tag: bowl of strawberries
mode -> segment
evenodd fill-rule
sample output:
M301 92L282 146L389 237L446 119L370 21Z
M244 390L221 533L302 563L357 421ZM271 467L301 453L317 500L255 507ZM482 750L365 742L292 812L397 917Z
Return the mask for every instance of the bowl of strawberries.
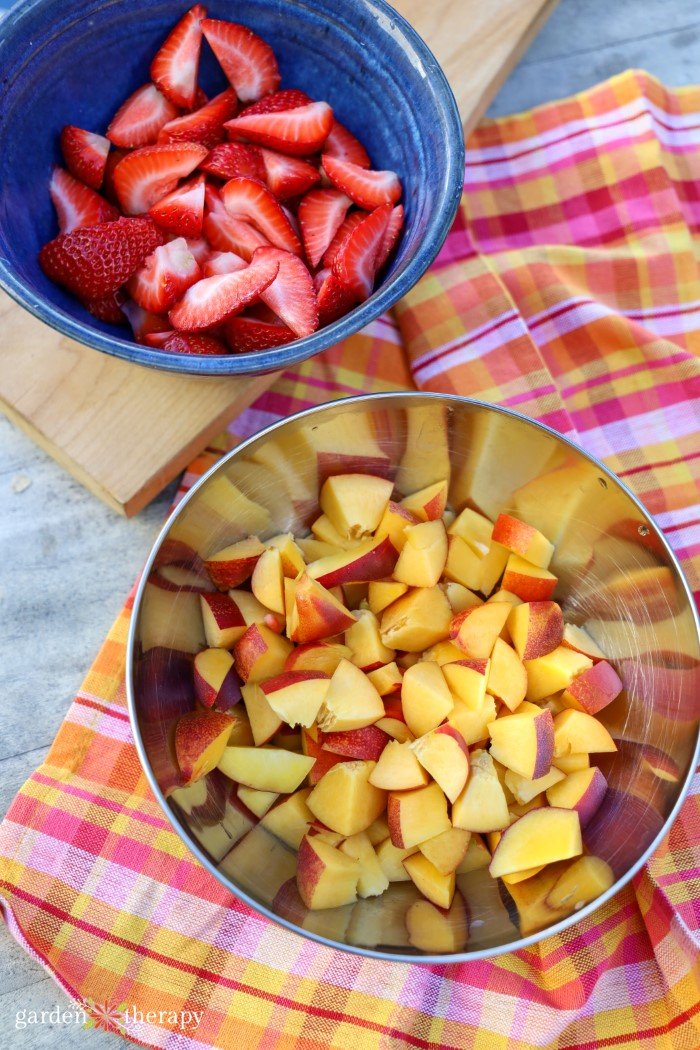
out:
M196 374L249 374L275 370L310 357L355 332L391 307L422 275L438 253L454 217L462 186L464 139L455 101L439 65L416 32L382 0L275 4L267 0L209 8L160 2L132 5L93 0L88 5L45 0L16 8L5 20L0 58L5 74L0 92L0 172L5 200L0 221L0 285L32 314L79 342L142 365Z
M520 949L584 920L631 879L668 831L698 763L700 636L690 589L664 537L643 507L613 474L562 436L518 414L486 403L437 394L396 393L356 397L318 406L273 424L223 457L179 503L152 550L135 597L127 657L127 689L134 740L151 787L178 834L209 873L259 912L316 941L379 958L442 963L477 959Z

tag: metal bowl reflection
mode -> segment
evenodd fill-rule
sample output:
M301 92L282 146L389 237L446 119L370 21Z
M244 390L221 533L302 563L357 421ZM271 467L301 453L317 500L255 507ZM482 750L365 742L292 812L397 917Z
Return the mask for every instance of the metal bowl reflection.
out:
M215 877L254 908L300 933L333 946L389 959L444 962L485 957L520 948L579 921L620 889L642 865L668 829L683 800L698 757L700 638L691 594L667 542L639 502L606 468L551 430L514 413L471 400L430 394L390 394L354 398L314 408L270 427L223 458L183 500L165 526L148 561L135 602L129 642L128 693L133 728L142 763L159 802L181 838ZM169 742L176 718L193 706L191 658L204 644L196 580L203 557L249 533L265 535L307 529L321 482L330 474L360 470L390 476L402 494L449 475L452 507L474 506L491 517L508 508L544 532L557 546L552 566L560 581L556 595L568 619L586 628L618 668L626 687L622 695L599 715L615 739L619 751L600 762L610 785L602 806L585 832L585 847L611 865L617 881L608 891L576 912L545 906L546 871L508 892L481 867L458 877L459 889L467 904L468 930L461 931L459 953L429 957L410 947L403 916L417 894L409 883L393 883L384 895L331 911L307 912L294 888L295 854L232 806L225 779L217 773L183 791Z

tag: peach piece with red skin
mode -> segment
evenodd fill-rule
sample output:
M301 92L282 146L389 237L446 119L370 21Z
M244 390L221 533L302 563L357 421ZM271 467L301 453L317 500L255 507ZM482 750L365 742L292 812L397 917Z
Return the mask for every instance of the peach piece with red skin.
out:
M305 573L295 582L294 600L288 620L289 637L294 642L305 643L329 638L341 633L355 622L355 617L344 605L319 583Z
M410 848L448 829L451 825L447 810L447 799L438 784L432 783L424 787L398 793L390 793L387 802L387 820L392 844L400 849Z
M200 779L216 767L226 747L234 719L227 714L216 712L195 712L184 714L176 724L174 738L175 753L183 782L187 784Z
M306 907L312 910L341 907L357 901L357 885L360 874L359 863L319 837L311 837L307 835L302 840L298 850L296 879L299 893Z
M353 759L378 761L389 740L389 736L375 725L371 725L359 729L337 732L331 732L324 734L322 748L327 751Z
M488 729L491 736L491 755L503 765L524 777L535 780L546 775L550 770L554 753L555 730L551 713L547 708L539 710L534 715L529 712L510 714L489 724Z
M560 646L564 635L564 621L562 611L558 603L547 601L527 602L514 606L508 618L507 624L514 648L521 660L532 660L548 654Z
M247 625L242 613L235 601L227 594L216 591L200 595L200 602L206 639L208 647L230 649L245 631Z
M261 746L269 742L282 727L282 718L271 708L261 687L258 683L249 683L242 687L242 695L249 721L254 742L256 746Z
M311 786L315 786L329 770L339 763L347 759L342 756L326 751L322 747L324 735L315 726L302 730L302 750L304 754L315 759L315 762L308 774L308 781Z
M511 711L515 710L524 699L527 691L527 673L523 664L514 649L499 637L495 642L490 661L486 688L489 693L504 703Z
M219 710L227 710L240 700L240 682L234 666L234 659L227 649L208 648L196 654L193 664L193 681L196 696L200 703L209 708L216 704Z
M508 603L493 602L466 609L452 618L450 626L450 636L458 647L471 659L489 659L495 643L513 607Z
M253 623L236 643L234 647L235 668L243 681L254 682L268 678L281 672L286 659L292 648L291 643L265 625Z
M422 521L436 520L442 517L446 507L448 486L446 481L442 480L419 490L401 500L401 505L407 509Z
M392 574L397 560L398 554L389 537L364 541L357 546L310 563L307 568L308 574L327 588L338 585L343 585L354 582L366 583L382 579Z
M501 583L502 588L518 596L524 602L545 601L551 599L558 582L558 578L547 570L533 565L516 554L510 554L506 564Z
M572 649L587 656L594 662L605 659L605 654L596 643L584 629L578 626L571 624L565 624L563 631L562 646Z
M603 801L607 790L607 781L600 769L596 767L592 767L568 775L546 791L547 800L551 806L575 810L579 815L581 827L586 827L596 813Z
M256 563L251 576L251 589L253 594L260 603L274 613L284 616L285 611L284 594L284 577L281 554L278 548L269 548L263 552Z
M251 576L259 558L266 549L257 537L248 537L224 548L208 558L205 563L206 568L213 582L218 589L223 591L237 587Z
M349 659L352 651L345 645L335 642L318 641L296 646L289 654L285 661L284 671L320 671L332 676L341 659Z
M619 695L623 688L623 684L614 668L606 660L601 660L576 677L562 695L562 702L567 707L583 711L589 714L594 715L611 703Z
M419 522L419 518L405 507L398 503L390 500L374 534L376 540L388 537L397 551L401 552L406 540L405 531L407 527L415 525Z
M452 725L446 724L438 727L431 732L415 740L409 745L419 762L443 791L450 802L454 803L466 784L469 772L469 750L461 734Z
M554 551L553 544L537 529L510 515L501 513L493 526L492 539L532 564L547 570Z
M284 722L293 727L297 725L308 727L315 721L324 698L330 678L326 673L319 671L283 671L279 674L263 682L262 687L268 703Z

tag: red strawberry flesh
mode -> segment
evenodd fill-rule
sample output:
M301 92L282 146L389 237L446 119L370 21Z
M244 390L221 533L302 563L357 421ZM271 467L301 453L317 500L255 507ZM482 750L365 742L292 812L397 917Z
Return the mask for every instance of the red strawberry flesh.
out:
M371 165L369 156L359 140L343 125L335 120L323 148L324 155L332 156L352 163L367 170Z
M127 154L117 166L114 172L114 183L123 212L133 215L142 214L176 188L178 180L190 174L207 154L206 148L196 143L182 143L144 147Z
M350 199L336 189L318 189L308 193L299 204L298 217L306 256L312 268L317 266L344 220L351 203Z
M179 142L195 142L205 146L209 150L226 139L224 124L235 115L238 107L238 101L234 91L227 89L193 112L176 118L170 121L161 128L158 135L158 143Z
M238 176L248 177L264 181L266 176L265 169L260 152L257 147L235 142L228 142L215 146L200 165L202 171L219 178L228 179Z
M359 223L342 244L333 262L333 272L340 282L354 294L358 301L362 301L371 295L377 270L377 262L383 241L391 216L392 209L387 205L378 208Z
M323 145L330 131L333 121L333 111L326 102L314 102L304 106L280 112L249 115L246 111L236 118L227 122L226 128L232 138L239 138L289 154L303 156L317 152Z
M184 237L195 238L199 237L202 231L205 195L205 176L200 176L187 183L182 184L150 208L148 214L164 229Z
M61 133L61 148L66 167L73 176L95 190L99 190L102 184L110 146L109 140L104 136L87 131L72 125L65 125Z
M82 183L61 168L54 168L49 188L51 199L56 210L60 233L68 233L77 228L115 220L119 218L119 212L94 190Z
M241 101L254 101L276 90L280 81L278 65L272 48L248 27L227 21L205 19L202 23L202 30L220 65Z
M226 340L233 351L238 353L259 351L288 343L297 337L286 325L260 320L254 317L244 316L236 316L227 321L225 327Z
M255 180L241 177L237 177L230 180L221 190L221 199L227 212L234 217L241 218L253 224L275 247L297 254L301 254L301 244L287 216L279 203L267 187Z
M138 148L155 143L159 132L164 125L178 116L178 109L162 95L154 85L149 83L141 87L129 97L117 111L106 132L107 138L116 146L127 149Z
M171 334L161 347L167 352L194 355L204 355L208 356L221 355L228 353L227 347L215 337L204 333L185 333L177 332Z
M289 253L272 248L260 248L253 257L253 263L265 261L278 262L279 272L274 282L261 293L260 298L299 338L309 335L318 328L318 307L312 279L306 266L301 259Z
M401 183L394 171L369 171L351 162L325 154L322 158L322 166L331 182L361 208L371 210L386 204L395 204L401 196Z
M150 68L151 78L165 96L175 105L181 108L189 109L194 106L197 92L197 81L202 37L201 22L206 16L206 9L201 5L196 5L185 14L171 31L154 58Z
M164 313L181 298L188 288L200 279L201 271L184 238L179 238L160 246L148 257L127 283L127 290L137 304L147 311L158 314Z
M255 301L277 276L279 264L275 258L266 258L254 261L244 270L203 279L191 287L180 302L169 313L170 321L175 328L184 331L198 331L217 325Z

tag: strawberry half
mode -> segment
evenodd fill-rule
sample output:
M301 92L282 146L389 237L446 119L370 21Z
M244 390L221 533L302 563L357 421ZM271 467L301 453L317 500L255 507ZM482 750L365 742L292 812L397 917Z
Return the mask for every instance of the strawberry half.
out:
M203 265L202 272L203 277L207 277L236 272L246 268L247 264L246 260L234 252L228 251L213 251Z
M205 190L205 176L200 175L189 182L182 184L150 208L148 212L160 227L181 236L195 238L201 236L204 212Z
M200 165L200 169L208 174L224 179L228 179L238 176L250 177L264 182L265 176L265 168L258 147L236 142L228 142L215 146Z
M155 143L162 127L178 115L178 110L154 85L149 83L140 88L129 97L118 110L109 125L106 134L107 138L115 145L126 149L138 148Z
M74 230L70 233L61 235L44 245L39 254L39 262L47 277L62 285L84 300L99 299L115 291L128 280L149 254L164 241L162 233L149 217L124 218Z
M279 271L275 280L261 293L260 298L292 331L299 338L309 335L319 326L318 306L311 276L304 262L293 254L273 248L259 248L253 258L253 263L267 261L278 263Z
M153 252L127 282L127 290L135 302L144 309L155 314L164 313L179 300L188 288L201 278L201 271L194 257L187 247L185 239L181 237L158 247Z
M181 142L176 144L149 146L131 152L120 161L114 172L114 184L123 213L133 215L142 214L175 189L178 181L191 173L206 155L206 148L198 144Z
M202 38L201 22L207 15L206 9L201 5L196 5L183 16L166 38L153 60L150 69L150 75L152 80L169 101L180 108L191 109L195 104L197 88L197 80Z
M399 200L402 191L400 181L393 171L368 171L354 163L324 154L321 161L323 168L331 182L349 197L357 205L366 210L371 210L386 204L394 204Z
M245 112L236 118L227 122L226 127L231 137L244 139L291 155L307 155L317 152L323 145L331 129L333 121L333 111L326 102L314 102L304 106L280 112L250 114Z
M322 262L324 267L332 267L333 262L341 245L358 224L367 217L367 213L362 211L354 211L349 213L341 224L323 256Z
M261 147L259 151L262 157L267 185L278 200L285 200L305 193L320 180L320 174L317 168L311 164L297 157L290 157Z
M119 217L119 212L94 190L85 185L63 169L57 167L53 171L49 187L50 196L56 210L60 233L69 233L75 229L115 220Z
M254 317L244 316L237 316L230 319L225 326L225 334L228 345L235 353L253 352L285 344L293 340L297 337L286 325L260 320Z
M228 354L228 348L217 338L208 334L200 333L187 333L175 332L170 335L161 348L167 352L194 355L218 356Z
M270 242L256 228L246 221L229 215L218 192L210 184L205 191L205 201L206 211L203 226L203 231L212 249L224 252L234 252L249 261L256 249L262 246L269 246Z
M199 143L209 149L224 141L226 134L224 128L224 123L236 114L238 107L238 101L234 91L227 89L193 112L173 119L162 127L158 135L158 143L179 142L192 142Z
M381 270L389 257L395 246L404 223L404 209L402 205L398 205L393 209L377 256L376 265L377 273Z
M329 324L341 317L354 307L356 302L354 294L340 282L333 272L329 270L324 270L318 275L321 279L317 288L317 296L320 325L324 326Z
M84 130L72 125L67 125L62 129L60 140L62 154L67 168L73 176L95 190L99 190L103 181L110 145L109 140L104 136Z
M243 270L228 274L214 276L199 281L188 290L182 300L170 310L169 317L173 326L182 331L195 331L210 328L224 321L260 297L261 293L275 280L279 269L279 263L276 258L267 257L252 262Z
M349 289L358 300L362 301L371 295L378 266L377 262L393 210L387 204L376 209L355 227L340 247L333 263L332 270L342 285Z
M201 24L203 32L226 76L240 99L245 102L254 101L276 90L281 78L273 50L266 42L245 26L221 20L205 19Z
M114 325L122 325L126 323L126 319L121 307L125 299L125 297L121 291L117 291L99 299L86 300L83 304L88 311L90 313L99 320Z
M324 155L333 157L350 162L364 169L369 169L371 165L370 159L365 149L359 140L343 125L339 122L334 120L332 127L323 148Z
M247 106L243 112L247 115L263 114L290 110L309 104L314 100L304 92L298 89L284 89L268 95L251 105Z
M335 189L317 189L307 194L299 204L298 216L305 252L310 265L313 269L317 266L344 220L351 203L347 196Z
M226 183L221 192L221 199L229 215L246 220L253 224L268 240L274 246L297 255L301 254L301 244L287 216L279 203L267 187L253 179L237 177Z
M187 238L187 244L188 248L194 256L198 264L202 267L210 255L211 249L207 240L203 237L197 238Z

